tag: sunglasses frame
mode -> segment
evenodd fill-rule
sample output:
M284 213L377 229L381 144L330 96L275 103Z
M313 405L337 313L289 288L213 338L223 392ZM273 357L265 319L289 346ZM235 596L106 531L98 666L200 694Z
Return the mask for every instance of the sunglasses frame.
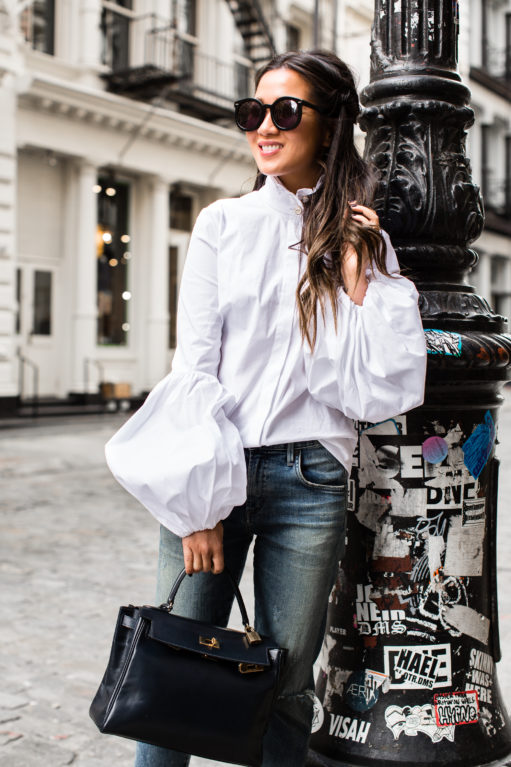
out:
M247 97L234 102L235 112L235 119L237 127L244 132L250 132L258 129L263 122L266 116L266 112L269 108L272 121L277 129L283 131L293 130L300 124L302 117L302 107L306 106L313 109L321 114L325 114L325 111L313 104L300 98L288 96L282 96L277 99L271 104L266 104L254 97ZM286 100L290 100L296 103L298 107L296 117L297 121L295 126L290 127L282 127L276 120L274 112L276 105L280 102ZM238 119L238 112L242 104L254 101L262 107L261 118L255 127L249 129L241 126Z

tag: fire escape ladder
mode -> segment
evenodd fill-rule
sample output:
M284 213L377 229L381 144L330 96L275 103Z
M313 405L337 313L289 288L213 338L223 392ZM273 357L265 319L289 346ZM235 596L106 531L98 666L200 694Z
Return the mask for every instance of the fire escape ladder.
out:
M265 19L259 0L226 0L245 45L248 57L257 65L264 63L274 55L276 51L272 36Z

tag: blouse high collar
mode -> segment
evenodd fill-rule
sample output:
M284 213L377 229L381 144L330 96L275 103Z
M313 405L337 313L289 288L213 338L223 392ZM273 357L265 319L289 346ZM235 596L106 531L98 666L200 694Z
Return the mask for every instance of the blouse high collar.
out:
M286 188L278 176L267 176L264 185L260 191L264 196L269 205L283 213L291 214L295 214L298 206L303 211L303 205L307 202L309 197L317 191L322 186L324 177L320 176L319 180L313 188L304 187L297 190L296 194Z

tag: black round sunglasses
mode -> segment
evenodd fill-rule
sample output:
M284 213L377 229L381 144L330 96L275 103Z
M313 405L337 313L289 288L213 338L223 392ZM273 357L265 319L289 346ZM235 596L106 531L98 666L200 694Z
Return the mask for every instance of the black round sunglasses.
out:
M243 131L247 132L257 130L265 119L266 110L269 109L273 123L280 130L284 131L296 128L300 123L302 116L302 107L307 106L324 115L324 110L309 102L295 97L284 97L277 98L272 104L265 104L257 98L245 98L235 102L235 120L238 127Z

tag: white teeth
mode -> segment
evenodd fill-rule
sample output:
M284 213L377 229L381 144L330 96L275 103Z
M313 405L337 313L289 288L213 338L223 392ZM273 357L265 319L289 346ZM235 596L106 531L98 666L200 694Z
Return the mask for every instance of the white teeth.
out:
M281 146L279 145L263 145L259 147L263 153L269 153L277 150L281 148Z

